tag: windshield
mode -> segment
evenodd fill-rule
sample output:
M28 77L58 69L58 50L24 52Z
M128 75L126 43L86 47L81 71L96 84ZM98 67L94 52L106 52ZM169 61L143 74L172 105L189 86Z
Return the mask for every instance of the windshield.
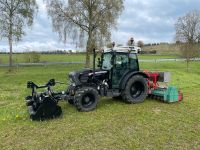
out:
M109 53L105 53L103 57L102 69L108 69L108 70L112 68L111 62L112 58L112 55Z

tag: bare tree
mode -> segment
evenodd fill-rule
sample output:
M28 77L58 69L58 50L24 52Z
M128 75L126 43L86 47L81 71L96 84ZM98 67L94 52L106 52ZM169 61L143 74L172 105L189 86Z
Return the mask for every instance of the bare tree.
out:
M176 41L184 42L189 43L194 43L198 42L198 41L200 37L200 11L191 11L184 16L179 18L178 19L175 25L176 31Z
M182 56L182 57L186 59L187 67L187 71L189 71L189 63L193 58L198 57L200 56L200 48L198 44L184 43L182 44L180 44L180 48Z
M41 55L39 55L41 54L35 51L30 52L24 53L24 58L25 62L30 63L31 62L36 63L40 62Z
M176 31L176 42L179 46L182 56L182 57L186 59L187 67L187 72L189 68L189 62L190 62L192 58L197 57L200 55L200 51L199 46L197 43L199 43L200 37L200 11L191 11L184 16L179 18L178 19L175 25Z
M37 7L36 0L0 0L0 36L1 38L5 38L8 40L10 52L9 61L10 68L12 65L12 54L13 50L12 49L13 41L19 41L25 33L24 31L24 27L28 26L30 27L33 23L34 15L37 9Z
M142 48L144 46L144 42L140 40L137 42L137 46Z
M123 0L70 0L66 1L56 0L46 0L47 4L48 11L48 15L51 17L54 31L59 33L61 39L62 39L66 42L66 37L71 37L72 39L79 38L79 41L82 42L86 39L86 67L90 67L90 53L95 46L104 44L109 39L111 34L110 32L111 28L116 27L116 22L123 9Z

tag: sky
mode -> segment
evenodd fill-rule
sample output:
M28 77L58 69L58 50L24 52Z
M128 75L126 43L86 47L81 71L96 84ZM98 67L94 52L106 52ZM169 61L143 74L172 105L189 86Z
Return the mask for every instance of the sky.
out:
M188 12L194 10L200 10L200 0L125 0L124 5L124 10L118 20L117 30L113 29L111 33L112 33L112 40L119 44L126 44L130 37L134 37L135 41L141 40L145 43L166 42L174 42L175 32L174 24L179 17L184 16ZM13 48L15 52L22 51L36 51L59 50L68 50L75 49L76 47L72 40L68 39L66 44L59 40L59 37L57 33L53 32L52 28L51 19L47 15L45 4L44 5L43 0L37 0L39 8L37 16L35 18L34 23L31 29L26 29L26 34L20 42L15 43ZM0 40L0 51L8 51L8 44L6 40Z

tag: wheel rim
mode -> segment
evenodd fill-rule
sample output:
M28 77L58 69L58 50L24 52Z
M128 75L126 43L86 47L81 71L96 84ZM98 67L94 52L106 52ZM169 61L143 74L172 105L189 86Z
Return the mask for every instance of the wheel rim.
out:
M136 98L140 96L141 96L144 91L144 85L140 82L134 82L131 86L130 91L132 98Z
M92 94L88 94L90 93L86 94L82 97L82 106L86 108L90 107L92 105L95 103L95 96Z

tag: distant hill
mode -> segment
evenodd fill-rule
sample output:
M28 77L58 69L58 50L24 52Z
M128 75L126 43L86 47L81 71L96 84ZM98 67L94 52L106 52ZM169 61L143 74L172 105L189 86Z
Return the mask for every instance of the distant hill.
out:
M173 54L175 55L179 55L180 53L180 51L177 45L175 44L161 44L159 45L145 46L142 48L144 51L152 51L156 50L157 52L157 54L168 55L168 54L173 55Z

